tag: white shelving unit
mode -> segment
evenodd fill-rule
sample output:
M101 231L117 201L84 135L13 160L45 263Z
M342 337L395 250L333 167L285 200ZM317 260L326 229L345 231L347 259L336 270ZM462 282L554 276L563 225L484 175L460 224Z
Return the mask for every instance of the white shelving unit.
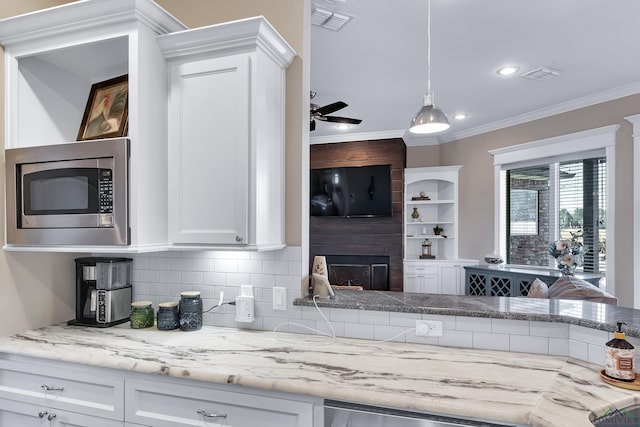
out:
M461 166L444 166L440 167L408 168L404 170L404 211L403 231L404 251L403 260L404 278L404 292L455 294L464 294L464 277L463 266L477 264L477 261L458 259L458 174ZM421 259L422 244L427 238L431 244L431 254L436 257L432 259ZM433 229L438 226L443 230L437 235ZM420 214L416 219L411 215L416 211ZM425 199L420 198L423 194Z
M404 186L405 207L404 212L404 260L418 260L422 250L422 242L427 238L432 244L432 252L436 260L457 259L458 255L457 237L458 225L458 172L462 166L447 166L443 167L410 168L405 169ZM414 198L418 198L422 193L430 200L411 200ZM434 231L437 225L444 230L437 236ZM412 214L417 211L420 216L413 219Z

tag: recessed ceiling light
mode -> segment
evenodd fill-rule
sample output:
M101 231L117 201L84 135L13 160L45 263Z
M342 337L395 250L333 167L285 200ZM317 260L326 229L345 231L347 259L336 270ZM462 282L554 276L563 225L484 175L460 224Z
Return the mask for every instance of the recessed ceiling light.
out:
M505 76L513 74L517 72L520 68L517 66L505 66L500 68L495 72L499 75L504 76Z
M340 123L335 125L338 130L347 130L351 128L352 126L351 124L345 123Z
M467 115L464 113L458 113L460 114L456 114L452 117L456 120L463 120L467 118Z

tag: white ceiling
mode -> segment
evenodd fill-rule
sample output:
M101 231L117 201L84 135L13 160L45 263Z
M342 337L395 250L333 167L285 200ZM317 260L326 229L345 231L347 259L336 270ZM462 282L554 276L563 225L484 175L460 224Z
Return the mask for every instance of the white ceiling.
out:
M451 128L435 136L417 138L407 133L408 124L421 106L426 87L427 71L427 0L313 0L311 4L355 16L340 32L311 26L311 88L318 93L313 102L321 106L340 100L350 105L332 115L360 118L363 123L346 131L337 129L333 123L317 122L316 130L310 134L312 143L403 137L408 145L442 143L592 104L640 92L640 0L431 0L432 86L435 93L435 104L449 116ZM561 76L542 81L529 80L518 75L539 67L549 67L561 72ZM508 77L497 76L496 69L507 64L519 65L521 71ZM469 118L457 122L452 115L465 112Z

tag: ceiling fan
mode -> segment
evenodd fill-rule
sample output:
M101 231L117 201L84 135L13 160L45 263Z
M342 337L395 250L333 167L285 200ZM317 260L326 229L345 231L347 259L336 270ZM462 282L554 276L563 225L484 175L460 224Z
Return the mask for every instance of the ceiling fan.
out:
M313 103L310 104L310 131L314 131L316 126L315 120L337 123L350 124L356 125L361 123L362 119L347 118L349 117L329 116L327 115L344 108L349 105L341 101L338 101L321 107ZM312 100L315 96L316 92L310 91L310 97Z

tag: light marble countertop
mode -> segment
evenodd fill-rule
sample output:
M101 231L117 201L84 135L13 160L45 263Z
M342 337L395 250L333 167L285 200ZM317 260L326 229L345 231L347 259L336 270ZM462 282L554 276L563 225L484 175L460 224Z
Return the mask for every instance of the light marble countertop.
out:
M0 352L145 373L171 376L314 396L342 401L488 420L545 426L590 426L589 413L599 415L612 405L621 408L640 400L638 393L604 384L598 375L601 367L569 358L416 344L327 337L213 327L191 332L159 331L155 328L133 329L125 325L103 329L60 325L33 330L0 339Z
M611 332L615 332L617 322L625 322L624 330L628 336L640 338L640 310L624 307L587 301L520 297L499 297L409 293L386 291L335 290L335 299L316 299L317 305L322 307L429 314L525 320L561 322ZM298 298L293 303L298 306L315 306L311 298Z

